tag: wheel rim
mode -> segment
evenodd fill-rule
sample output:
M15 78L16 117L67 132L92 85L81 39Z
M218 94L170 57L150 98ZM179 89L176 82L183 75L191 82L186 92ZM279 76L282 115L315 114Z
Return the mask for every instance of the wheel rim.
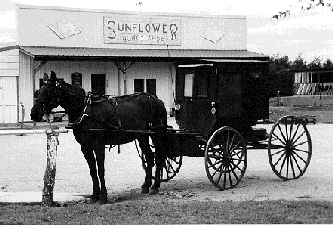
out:
M164 163L161 173L161 180L162 182L166 182L173 178L179 171L182 164L182 156L177 156L175 157L166 157Z
M284 180L296 179L302 176L305 172L310 162L312 154L312 145L311 138L309 132L306 127L306 122L299 118L292 116L286 116L279 119L273 126L268 139L268 150L269 162L274 173L279 177Z
M230 127L225 126L215 131L208 141L207 146L205 152L205 166L208 178L213 184L215 186L221 190L223 190L235 187L241 180L246 171L247 165L247 150L245 141L239 132L234 129Z

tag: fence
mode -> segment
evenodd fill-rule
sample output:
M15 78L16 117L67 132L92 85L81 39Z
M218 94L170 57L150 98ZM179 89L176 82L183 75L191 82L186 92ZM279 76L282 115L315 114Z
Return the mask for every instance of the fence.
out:
M58 137L59 133L67 133L69 130L62 130L58 129L52 130L49 129L45 130L0 130L0 135L11 135L34 134L47 134L47 164L44 176L44 185L42 193L42 206L52 207L53 203L53 190L55 182L56 166L56 162L58 141Z

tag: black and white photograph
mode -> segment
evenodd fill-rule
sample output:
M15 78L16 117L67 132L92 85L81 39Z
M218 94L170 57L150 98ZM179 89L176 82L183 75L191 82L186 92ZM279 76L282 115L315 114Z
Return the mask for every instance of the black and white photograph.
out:
M1 0L0 23L0 225L140 225L305 224L333 224L333 0L210 0L204 1L118 0L73 1Z

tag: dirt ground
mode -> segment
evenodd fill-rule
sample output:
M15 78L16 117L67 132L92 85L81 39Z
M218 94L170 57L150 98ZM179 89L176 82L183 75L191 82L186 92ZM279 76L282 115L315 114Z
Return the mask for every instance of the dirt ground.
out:
M284 199L289 200L324 200L333 201L333 132L332 124L317 123L307 125L312 138L313 148L313 155L309 166L304 176L299 179L290 181L282 181L271 170L268 160L267 150L249 150L248 155L248 167L244 177L236 188L224 191L217 190L207 178L203 158L184 157L182 166L175 178L166 183L162 183L160 195L166 198L180 199L184 198L207 201L223 201L227 200L238 201L245 201L252 200L256 201ZM0 136L0 158L1 162L0 171L0 191L4 192L41 191L43 187L43 179L46 163L46 135L28 135L24 136ZM74 139L72 132L59 135L56 181L54 193L69 193L79 195L89 195L91 191L91 181L88 167L79 146ZM134 143L121 146L121 153L117 154L117 148L112 148L106 155L106 183L110 200L132 191L138 192L144 179L144 173ZM270 131L272 124L256 126ZM175 119L169 118L169 124L175 126Z

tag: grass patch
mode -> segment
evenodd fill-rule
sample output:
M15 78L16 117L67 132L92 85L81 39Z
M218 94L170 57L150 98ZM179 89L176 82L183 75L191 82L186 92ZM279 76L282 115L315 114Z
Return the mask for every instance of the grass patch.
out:
M333 203L328 201L287 201L283 200L275 201L255 201L237 202L227 201L223 202L209 201L198 201L183 199L167 199L161 195L156 197L145 197L135 200L123 200L104 205L80 203L71 203L63 207L56 207L46 208L36 204L0 204L0 225L16 225L21 224L36 225L50 224L54 225L83 224L87 225L96 224L129 224L127 225L158 224L333 224Z

